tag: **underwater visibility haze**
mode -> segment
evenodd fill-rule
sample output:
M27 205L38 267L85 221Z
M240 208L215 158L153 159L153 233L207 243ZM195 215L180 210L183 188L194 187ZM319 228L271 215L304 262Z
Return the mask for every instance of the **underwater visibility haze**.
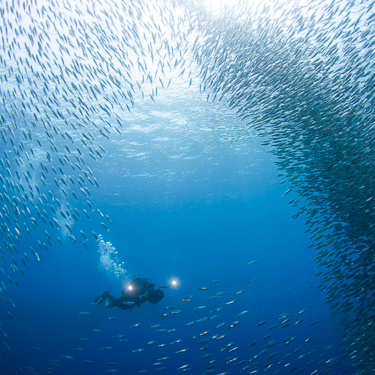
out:
M0 4L0 295L0 374L152 374L156 372L206 374L375 374L375 332L374 319L375 261L374 190L375 2L364 0L206 1L184 0L3 0ZM117 298L138 275L144 275L164 291L165 297L156 304L147 302L124 311L92 302L106 290Z

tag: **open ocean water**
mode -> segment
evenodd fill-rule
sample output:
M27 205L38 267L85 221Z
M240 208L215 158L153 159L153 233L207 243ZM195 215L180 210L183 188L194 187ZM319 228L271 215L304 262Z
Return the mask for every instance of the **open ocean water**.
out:
M0 4L0 295L0 374L153 374L158 372L204 374L370 374L375 372L374 323L374 186L375 10L373 1L195 1L3 0ZM156 306L147 302L129 312L92 303L105 290L117 298L135 275L144 275L158 286L176 285L163 289L165 296Z

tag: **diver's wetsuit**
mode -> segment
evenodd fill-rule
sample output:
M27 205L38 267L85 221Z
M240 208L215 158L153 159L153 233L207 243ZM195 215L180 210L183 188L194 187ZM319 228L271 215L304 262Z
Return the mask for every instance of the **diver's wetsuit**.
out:
M105 292L100 296L96 298L93 302L99 304L105 303L107 308L117 307L123 310L131 309L136 306L138 307L142 304L148 301L153 304L157 303L164 297L164 293L159 289L154 289L155 285L154 283L149 283L146 278L135 278L131 284L133 288L131 290L127 289L121 293L123 295L116 299L115 297L111 296L109 292Z

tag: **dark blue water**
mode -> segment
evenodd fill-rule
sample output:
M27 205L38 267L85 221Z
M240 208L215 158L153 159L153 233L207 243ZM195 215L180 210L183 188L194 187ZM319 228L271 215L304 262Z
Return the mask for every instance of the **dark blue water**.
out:
M237 373L248 364L259 363L258 371L263 372L266 364L274 363L267 373L274 373L277 369L286 374L293 370L307 375L320 368L327 369L326 361L344 356L339 339L339 329L335 329L329 310L324 303L324 294L315 289L320 280L315 279L314 251L310 249L303 219L291 220L297 209L287 204L294 196L281 197L288 186L280 185L273 159L257 141L251 141L248 153L237 153L225 148L218 165L202 163L192 176L171 178L134 176L137 169L146 168L141 160L129 166L127 176L122 178L100 174L100 167L92 166L101 189L94 190L91 199L102 212L109 215L114 225L107 223L109 233L101 228L98 213L90 213L93 219L82 221L80 228L88 235L88 250L64 237L62 248L53 237L51 250L43 251L34 246L41 258L40 263L30 254L24 278L18 277L19 288L7 286L16 307L13 320L1 309L1 320L9 338L6 342L12 348L2 356L3 373L27 372L26 365L38 373L51 371L55 374L102 374L115 368L121 373L134 373L143 369L152 373L160 367L166 367L170 373L176 373L179 367L189 363L192 373L203 373L209 361L217 360L214 373ZM145 275L158 285L166 285L172 276L180 281L178 288L166 290L164 299L156 306L147 303L129 312L89 304L106 289L118 297L123 283L101 265L97 243L90 234L92 230L103 235L104 241L110 241L116 249L118 260L122 261L129 277L139 274ZM289 312L290 326L281 328L278 315ZM158 317L167 312L164 308L171 305L182 312L164 317ZM37 239L32 234L21 243L24 250ZM327 373L341 373L348 368L342 364ZM200 340L224 334L222 339L212 339L205 344L197 344ZM259 354L272 339L277 341L265 354ZM161 327L172 332L159 332L149 326L161 323ZM189 325L185 324L214 315L218 317ZM282 357L298 348L299 352L282 361ZM113 336L121 334L129 341L119 342ZM221 291L226 292L217 299L208 298ZM223 363L228 357L238 357L235 362ZM182 297L193 295L190 302L181 302ZM85 198L75 204L87 208ZM230 324L238 320L238 326L228 330ZM268 361L264 359L274 352L279 353ZM238 173L247 165L250 173ZM286 337L293 337L293 341L285 346ZM221 351L228 343L233 343L229 349ZM228 352L232 347L240 347L235 352ZM234 366L241 360L247 361L240 366ZM246 309L248 314L235 317ZM280 325L276 329L268 329L274 324ZM213 357L199 359L207 353ZM170 357L157 365L162 357ZM257 326L260 321L266 321L265 325ZM253 341L259 341L252 347L248 347ZM88 359L92 364L80 363ZM192 338L207 331L206 335ZM209 290L196 290L207 286ZM256 259L256 264L246 265ZM214 328L224 321L224 326ZM270 333L272 337L261 340ZM220 280L212 285L211 280ZM219 312L212 311L221 307Z

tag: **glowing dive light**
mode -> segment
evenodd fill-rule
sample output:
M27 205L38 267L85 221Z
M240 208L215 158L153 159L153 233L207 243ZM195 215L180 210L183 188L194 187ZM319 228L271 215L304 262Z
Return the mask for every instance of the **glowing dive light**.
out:
M177 277L171 277L168 281L168 288L178 288L180 285L180 279Z
M160 286L160 288L178 288L180 285L180 279L177 277L170 277L167 281L167 285L163 286Z

